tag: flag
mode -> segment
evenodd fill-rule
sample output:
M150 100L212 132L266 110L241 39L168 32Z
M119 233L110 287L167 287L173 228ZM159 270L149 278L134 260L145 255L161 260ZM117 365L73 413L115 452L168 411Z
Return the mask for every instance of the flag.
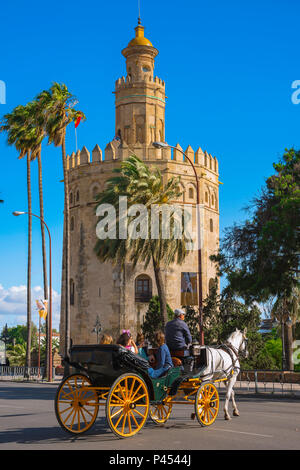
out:
M81 120L82 116L81 115L76 119L75 124L75 128L77 128Z
M39 314L42 319L46 319L48 311L47 310L48 306L48 302L46 300L44 301L40 300L36 300L37 308L39 312Z

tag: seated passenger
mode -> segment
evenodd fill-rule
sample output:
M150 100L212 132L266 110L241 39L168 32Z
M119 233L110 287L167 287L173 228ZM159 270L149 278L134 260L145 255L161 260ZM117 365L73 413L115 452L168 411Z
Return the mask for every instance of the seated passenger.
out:
M192 337L189 329L187 325L184 320L185 316L185 311L181 309L175 309L174 314L174 319L170 321L166 325L165 329L166 335L166 342L171 352L172 356L183 357L189 355L188 348L189 344L192 343Z
M147 352L147 348L145 345L145 339L143 333L142 334L141 332L137 334L136 345L138 349L138 355L147 360L149 360L148 354Z
M165 342L165 334L161 331L155 332L155 338L156 342L159 347L157 351L157 365L155 369L151 368L148 369L148 374L153 378L157 378L163 375L168 370L173 367L173 364L169 349Z
M129 330L123 330L123 331L119 338L117 342L117 344L122 346L134 353L137 354L138 352L138 350L134 341Z
M100 344L111 344L113 343L113 339L110 335L104 334L103 334L100 340Z

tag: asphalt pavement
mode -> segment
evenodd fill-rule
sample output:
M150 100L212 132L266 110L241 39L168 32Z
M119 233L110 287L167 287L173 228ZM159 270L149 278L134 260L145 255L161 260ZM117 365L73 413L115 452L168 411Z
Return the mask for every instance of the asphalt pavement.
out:
M190 418L194 408L190 405L174 405L171 417L165 425L157 426L149 419L143 429L132 438L119 439L111 432L106 422L104 407L100 408L97 420L94 425L87 433L75 437L62 430L57 421L54 410L54 399L58 384L40 384L8 382L0 382L0 451L5 450L92 450L123 451L134 450L138 451L149 450L171 451L175 449L184 451L193 450L300 450L300 399L267 396L261 397L254 395L236 394L236 399L240 412L240 417L232 417L231 421L225 421L223 417L224 395L220 395L221 400L219 414L214 424L205 428L201 427L196 420Z

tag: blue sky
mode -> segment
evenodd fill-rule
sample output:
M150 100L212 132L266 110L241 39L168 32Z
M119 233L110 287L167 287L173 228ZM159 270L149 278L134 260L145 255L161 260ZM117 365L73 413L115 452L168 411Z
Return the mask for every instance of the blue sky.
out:
M300 5L298 0L211 1L141 0L141 14L146 36L159 51L154 72L166 82L167 105L166 110L166 141L174 146L178 141L184 150L190 144L195 151L199 146L219 159L220 181L224 183L220 188L220 213L221 235L224 228L244 219L246 215L242 210L259 190L273 170L272 165L288 147L300 148L300 106L292 103L292 82L300 79L299 60L299 23ZM54 81L65 82L79 100L79 107L87 114L87 121L78 127L78 147L85 146L91 151L97 142L103 150L114 135L114 84L116 79L125 74L125 60L120 52L133 37L138 15L137 0L108 2L68 0L49 3L16 0L1 6L1 44L0 79L6 83L6 104L0 104L0 116L19 104L25 104ZM12 210L26 210L26 161L18 160L15 150L7 147L4 136L0 135L1 170L0 175L0 198L6 201L0 207L0 329L6 321L9 325L24 321L26 312L25 302L27 233L25 216L16 218L11 215ZM53 286L57 294L57 312L59 303L63 209L62 165L60 151L45 144L42 153L45 200L45 216L53 237ZM39 222L34 220L32 285L37 288L42 285ZM38 211L37 163L32 164L33 211ZM67 134L67 149L69 154L75 147L74 127Z

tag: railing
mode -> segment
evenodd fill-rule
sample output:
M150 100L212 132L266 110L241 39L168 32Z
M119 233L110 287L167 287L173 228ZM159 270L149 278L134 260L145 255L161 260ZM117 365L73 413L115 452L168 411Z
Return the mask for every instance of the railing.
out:
M24 378L25 368L24 366L12 366L0 365L0 380L9 380L20 379ZM29 379L38 379L38 378L42 379L44 374L44 367L31 367L29 368L28 369L28 375Z
M296 396L300 398L300 372L277 370L242 370L239 374L234 388L236 392L248 392L260 394L269 394L283 396ZM225 385L220 383L219 389L224 389Z

